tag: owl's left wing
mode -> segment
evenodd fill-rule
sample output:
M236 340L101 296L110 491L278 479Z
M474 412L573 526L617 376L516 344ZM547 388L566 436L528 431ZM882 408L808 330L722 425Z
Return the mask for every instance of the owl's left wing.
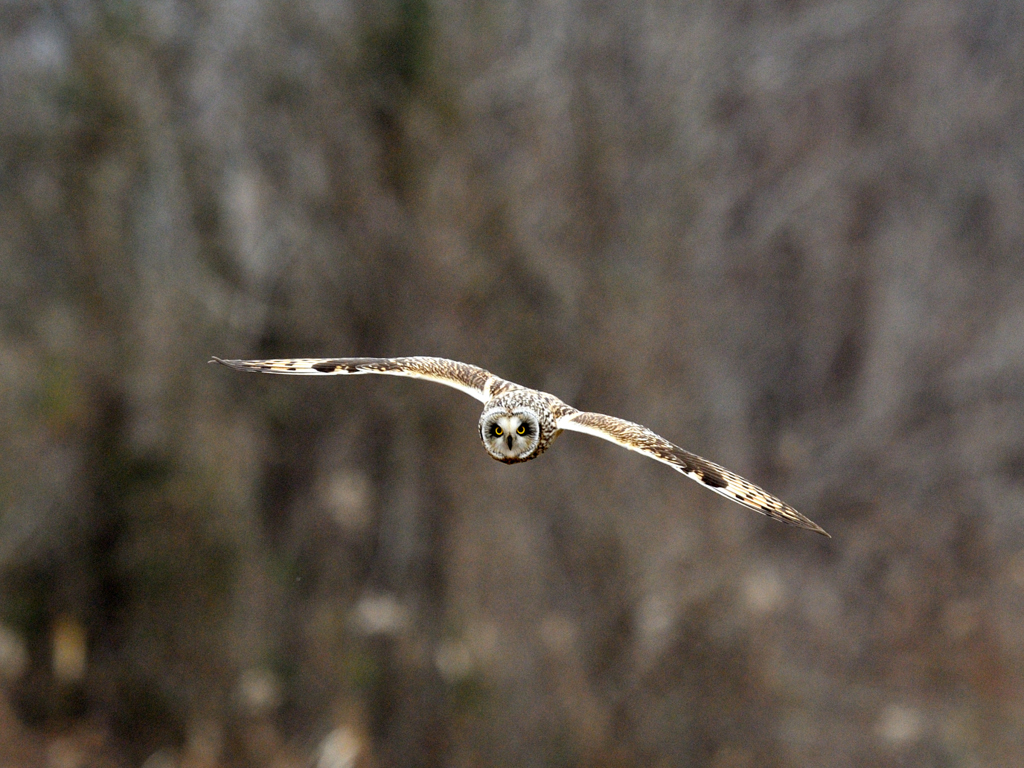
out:
M606 415L579 411L573 411L560 417L557 422L558 428L592 435L612 442L666 464L722 496L778 521L812 531L831 538L825 530L781 500L741 477L714 463L688 452L666 440L644 426Z
M418 356L391 358L324 358L249 360L225 360L215 357L210 362L215 362L237 370L252 372L297 375L335 375L378 374L408 377L440 383L459 390L483 402L487 402L497 385L507 383L482 368L443 358Z

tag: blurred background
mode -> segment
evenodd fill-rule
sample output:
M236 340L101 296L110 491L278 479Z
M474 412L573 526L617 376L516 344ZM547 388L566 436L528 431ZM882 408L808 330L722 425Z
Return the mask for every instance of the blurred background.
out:
M608 0L604 2L409 0L68 0L0 3L0 765L36 767L469 766L1008 766L1024 762L1024 9L1015 0ZM440 355L473 363L586 408L635 420L767 487L826 528L832 540L774 523L708 492L663 466L584 435L567 434L540 460L509 468L487 457L475 432L481 405L453 389L387 377L317 379L249 376L205 364L209 357Z

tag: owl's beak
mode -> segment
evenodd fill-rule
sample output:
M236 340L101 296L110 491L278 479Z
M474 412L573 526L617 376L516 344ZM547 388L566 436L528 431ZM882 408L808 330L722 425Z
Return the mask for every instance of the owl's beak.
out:
M511 450L513 446L513 436L510 432L506 435L506 439L507 445L509 450Z

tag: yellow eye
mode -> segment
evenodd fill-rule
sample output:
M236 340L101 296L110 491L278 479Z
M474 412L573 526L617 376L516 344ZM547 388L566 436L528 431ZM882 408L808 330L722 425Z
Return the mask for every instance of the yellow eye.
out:
M525 435L527 430L526 431L526 426L525 424L521 424L517 430L517 434L521 435Z
M494 434L499 437L503 435L503 429L499 426L495 426L494 430Z

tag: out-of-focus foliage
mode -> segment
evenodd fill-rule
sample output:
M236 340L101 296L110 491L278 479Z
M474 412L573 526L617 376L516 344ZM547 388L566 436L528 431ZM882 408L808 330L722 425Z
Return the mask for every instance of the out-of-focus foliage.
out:
M1012 0L836 0L560 3L385 1L14 0L0 5L0 441L0 763L34 766L706 766L1017 765L1024 756L1024 11ZM776 491L834 534L831 542L760 519L653 463L582 435L566 435L541 460L510 468L489 460L475 438L478 404L452 390L388 378L313 380L244 376L203 364L208 357L431 354L467 360L585 407L638 421Z

